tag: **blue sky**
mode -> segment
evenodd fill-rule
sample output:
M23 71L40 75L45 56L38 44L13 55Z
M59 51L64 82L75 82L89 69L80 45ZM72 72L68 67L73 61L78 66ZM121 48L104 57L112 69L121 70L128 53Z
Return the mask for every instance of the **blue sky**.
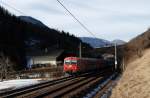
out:
M147 30L150 26L150 0L60 0L84 25L96 36L96 37L101 38L108 40L121 39L127 41ZM41 21L48 26L59 30L63 30L75 35L79 37L87 36L90 37L94 37L90 34L79 25L62 7L57 1L58 0L1 0L4 2L8 4L13 7L17 8L28 16L31 16ZM0 5L1 5L7 9L12 13L18 16L22 15L21 13L17 12L16 11L1 3Z

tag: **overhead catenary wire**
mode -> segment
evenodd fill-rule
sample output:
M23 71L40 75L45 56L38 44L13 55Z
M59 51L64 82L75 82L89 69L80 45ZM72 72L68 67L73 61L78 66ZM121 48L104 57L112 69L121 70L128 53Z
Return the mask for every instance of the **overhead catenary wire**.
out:
M71 11L70 11L58 0L57 0L60 5L74 18L84 29L94 37L96 38L96 36L86 27L83 23L79 21L80 20L76 18L75 15L72 14ZM25 13L12 6L10 6L10 5L6 3L1 0L0 2L4 5L18 12L23 15L26 15L27 16Z
M58 0L57 1L58 3L71 15L83 28L94 37L96 38L95 34L92 33L83 23L79 21L80 20L76 18L75 15L72 14L71 11L69 11L67 7L66 7Z
M0 0L1 4L2 4L18 12L23 15L26 15L27 16L25 13L14 7L6 3L1 0Z
M68 10L67 7L66 7L58 0L56 1L70 14L83 28L94 37L96 38L95 34L94 34L81 22L80 21L80 20L75 17L76 16L72 14L71 11ZM23 15L26 15L27 16L25 13L14 7L6 3L1 0L0 2L4 5L18 12Z

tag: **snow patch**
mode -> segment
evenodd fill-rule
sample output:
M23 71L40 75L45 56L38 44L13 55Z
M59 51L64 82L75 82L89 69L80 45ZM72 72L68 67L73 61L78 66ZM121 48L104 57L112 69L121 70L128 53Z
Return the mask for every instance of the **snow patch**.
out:
M40 80L39 82L40 79L19 79L17 80L11 80L0 82L0 92L6 90L10 89L14 89L23 87L35 84L40 83Z

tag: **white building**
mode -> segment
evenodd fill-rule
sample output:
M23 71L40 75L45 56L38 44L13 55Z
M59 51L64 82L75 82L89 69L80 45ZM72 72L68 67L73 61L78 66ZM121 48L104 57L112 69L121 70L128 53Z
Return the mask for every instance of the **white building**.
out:
M27 59L27 66L31 68L31 67L36 66L50 66L57 67L58 65L62 65L63 63L63 61L65 57L64 51L62 50L54 50L52 51L45 51L47 52L43 51L45 52L42 51L34 53L32 53L28 54Z

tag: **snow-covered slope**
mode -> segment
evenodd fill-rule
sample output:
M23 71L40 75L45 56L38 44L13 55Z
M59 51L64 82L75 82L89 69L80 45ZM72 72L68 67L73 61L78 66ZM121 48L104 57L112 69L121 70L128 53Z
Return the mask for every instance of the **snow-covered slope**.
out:
M20 19L26 22L28 22L34 24L35 24L42 27L46 27L46 25L45 25L40 21L32 17L28 16L19 16Z
M31 85L36 84L40 82L39 79L20 79L16 80L11 80L0 82L0 92L1 92L5 90L9 90L23 87Z

